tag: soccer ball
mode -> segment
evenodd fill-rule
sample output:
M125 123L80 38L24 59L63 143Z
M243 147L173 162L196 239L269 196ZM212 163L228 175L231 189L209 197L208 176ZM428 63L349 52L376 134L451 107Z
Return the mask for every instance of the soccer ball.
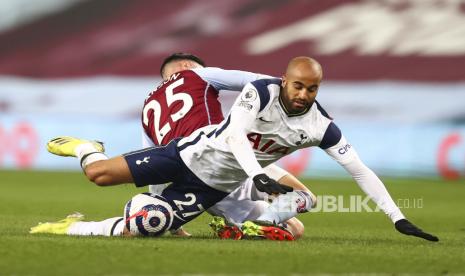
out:
M173 212L172 208L165 198L159 195L147 193L142 193L135 196L130 200L129 200L125 206L124 219L126 226L130 233L137 236L158 236L162 234L167 230L170 229L173 219Z

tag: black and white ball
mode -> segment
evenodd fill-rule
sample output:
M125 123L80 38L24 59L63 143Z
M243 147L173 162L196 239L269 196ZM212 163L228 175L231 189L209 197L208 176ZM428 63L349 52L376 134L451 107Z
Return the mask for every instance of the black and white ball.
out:
M159 195L147 193L143 193L135 196L127 203L125 207L124 220L128 229L133 235L140 236L158 236L164 233L165 231L170 229L173 219L173 212L172 208L165 198Z

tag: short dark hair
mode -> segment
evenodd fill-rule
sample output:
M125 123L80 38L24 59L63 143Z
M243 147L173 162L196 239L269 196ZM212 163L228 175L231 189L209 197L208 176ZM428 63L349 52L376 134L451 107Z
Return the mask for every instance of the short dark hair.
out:
M184 60L190 60L195 62L199 64L204 67L205 67L205 64L203 60L196 56L192 54L188 53L178 52L179 53L174 53L169 56L165 58L160 68L160 75L162 75L164 67L169 63L173 61Z

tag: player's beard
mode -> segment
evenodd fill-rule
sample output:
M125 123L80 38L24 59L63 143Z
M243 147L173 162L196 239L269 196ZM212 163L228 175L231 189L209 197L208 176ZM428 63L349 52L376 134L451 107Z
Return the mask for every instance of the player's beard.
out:
M282 106L283 106L286 113L293 113L292 108L292 106L290 106L290 101L287 95L288 95L288 88L287 83L286 85L281 87L280 91L279 100Z
M280 93L280 101L285 109L286 113L291 114L298 114L303 112L309 108L309 107L313 104L302 100L294 99L290 99L288 96L288 89L287 85L283 87L282 86Z
M291 112L294 113L299 113L305 111L310 105L310 103L304 101L298 100L293 100L291 101L294 108L293 109Z

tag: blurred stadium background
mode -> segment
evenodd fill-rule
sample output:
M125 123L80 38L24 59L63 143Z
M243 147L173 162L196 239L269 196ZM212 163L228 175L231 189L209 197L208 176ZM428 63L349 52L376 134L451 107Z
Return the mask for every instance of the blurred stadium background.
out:
M465 0L338 0L314 1L288 0L183 0L163 1L141 0L44 0L31 2L27 0L1 0L0 9L0 169L38 169L43 170L80 169L72 159L64 161L47 153L44 146L49 138L59 135L72 135L105 141L110 156L140 148L140 111L144 98L159 82L159 65L165 56L178 51L191 52L200 56L211 66L252 71L281 76L289 58L300 55L309 55L320 61L324 69L324 81L318 98L369 166L381 175L400 177L434 177L462 181L465 176ZM297 153L281 162L283 167L303 177L346 175L337 165L320 151L311 149ZM226 108L237 94L233 92L224 92L222 99Z
M465 0L157 0L0 0L0 257L0 275L301 275L343 273L373 275L463 275L465 255L464 223L465 161ZM105 141L110 156L141 148L140 110L145 98L159 83L159 65L165 56L178 51L191 52L200 56L211 66L260 72L280 77L290 58L300 55L310 55L322 63L325 75L318 99L332 116L368 166L378 173L403 212L419 226L439 236L441 241L435 244L398 234L384 215L375 212L343 211L350 199L363 193L339 166L318 149L303 150L283 160L280 165L302 178L316 194L338 199L337 212L319 211L299 216L306 226L305 236L296 243L277 243L265 241L225 241L214 238L207 225L211 217L204 215L185 226L195 237L188 239L178 239L168 235L160 239L131 239L29 235L28 229L39 222L57 220L76 210L86 214L88 220L99 220L121 214L123 202L139 191L131 185L103 189L88 182L82 174L76 160L55 157L46 151L45 144L50 138L60 135L71 135ZM225 91L221 96L226 112L237 92Z

